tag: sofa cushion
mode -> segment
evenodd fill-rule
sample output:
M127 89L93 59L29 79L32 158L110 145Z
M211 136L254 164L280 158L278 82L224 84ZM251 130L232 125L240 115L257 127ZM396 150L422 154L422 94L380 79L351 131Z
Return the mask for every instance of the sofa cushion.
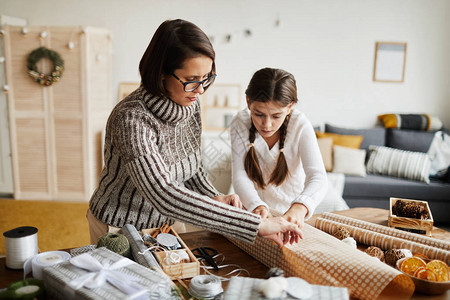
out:
M336 145L353 148L358 149L360 148L361 143L363 139L363 136L359 135L345 135L330 133L323 132L316 131L316 134L317 138L332 138L333 140L333 144Z
M449 223L450 221L448 214L450 203L448 196L450 193L450 184L435 180L431 180L429 184L421 182L398 178L381 175L367 174L367 177L345 176L345 183L343 197L350 207L377 207L385 209L389 209L389 198L393 197L420 200L428 201L435 222L442 223Z
M430 146L434 136L435 132L425 131L408 130L394 129L387 129L386 136L386 146L389 147L408 151L423 152L428 152Z
M386 128L394 128L416 130L432 130L436 131L441 129L443 125L441 120L436 116L431 116L427 114L385 114L377 116L380 121L381 120Z
M357 149L339 146L333 146L333 173L342 173L348 175L362 176L366 176L365 160L366 154L366 150L362 149Z
M425 183L429 183L429 171L431 162L428 155L424 153L407 151L381 146L369 146L369 158L367 164L367 171L368 173L392 176L425 182Z
M323 160L326 171L328 172L332 171L333 167L333 139L331 138L318 138L317 140L318 144Z
M421 182L400 178L391 177L382 175L369 174L365 177L351 176L345 176L345 183L343 195L344 199L349 198L380 198L388 200L392 197L406 198L420 200L426 200L430 199L447 201L450 190L450 185L438 180L433 180L428 184ZM387 200L386 204L386 208L390 207Z
M385 146L385 139L386 129L383 127L376 127L368 129L351 129L333 126L329 124L325 124L325 132L333 133L337 134L346 135L362 135L363 137L362 143L359 148L368 150L369 145Z

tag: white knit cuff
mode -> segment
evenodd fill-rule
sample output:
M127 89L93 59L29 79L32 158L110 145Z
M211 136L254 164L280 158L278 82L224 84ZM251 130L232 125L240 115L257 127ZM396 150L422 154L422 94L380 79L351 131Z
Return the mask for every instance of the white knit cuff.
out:
M295 203L299 203L304 205L308 210L307 214L305 216L305 220L308 220L314 213L315 208L316 206L314 202L315 202L315 200L309 196L301 195L301 196L292 202L292 204Z

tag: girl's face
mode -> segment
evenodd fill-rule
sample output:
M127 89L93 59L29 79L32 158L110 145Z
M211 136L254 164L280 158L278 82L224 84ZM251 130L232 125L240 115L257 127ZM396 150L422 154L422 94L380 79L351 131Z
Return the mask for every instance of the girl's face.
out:
M203 55L193 58L189 58L184 61L182 68L176 70L172 73L184 82L193 81L201 81L207 78L211 72L213 63L212 59ZM164 74L163 79L164 85L170 99L181 106L190 106L197 100L199 95L205 93L202 85L190 92L185 92L183 84L171 74Z
M256 101L250 102L247 96L247 102L250 112L253 123L255 127L259 133L266 141L271 138L279 137L278 132L286 117L291 111L294 102L286 106L275 101L263 102Z

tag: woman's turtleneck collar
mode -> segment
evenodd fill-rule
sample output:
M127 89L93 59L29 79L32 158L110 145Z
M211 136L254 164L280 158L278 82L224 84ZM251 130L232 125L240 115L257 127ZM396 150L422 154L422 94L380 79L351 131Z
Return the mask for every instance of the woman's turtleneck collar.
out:
M166 97L161 97L155 96L145 90L145 89L142 85L139 89L143 96L144 101L148 109L157 117L162 120L166 122L172 123L176 123L182 120L186 119L190 117L195 113L198 108L198 104L196 100L196 102L189 106L183 106L176 103L170 99Z

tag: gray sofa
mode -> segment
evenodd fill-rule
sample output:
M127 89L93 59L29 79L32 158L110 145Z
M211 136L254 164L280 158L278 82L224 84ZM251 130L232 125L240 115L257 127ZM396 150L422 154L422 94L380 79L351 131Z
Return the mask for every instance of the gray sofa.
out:
M364 177L350 176L346 175L343 196L347 203L351 207L373 207L389 209L389 197L395 197L428 201L434 220L436 224L445 223L450 223L450 183L442 180L430 178L430 184L411 180L382 175L368 174ZM434 132L392 129L386 129L383 127L377 127L369 129L351 129L333 126L329 124L325 124L325 132L347 135L363 135L363 140L360 148L368 150L370 145L384 146L403 150L427 153L434 135Z

